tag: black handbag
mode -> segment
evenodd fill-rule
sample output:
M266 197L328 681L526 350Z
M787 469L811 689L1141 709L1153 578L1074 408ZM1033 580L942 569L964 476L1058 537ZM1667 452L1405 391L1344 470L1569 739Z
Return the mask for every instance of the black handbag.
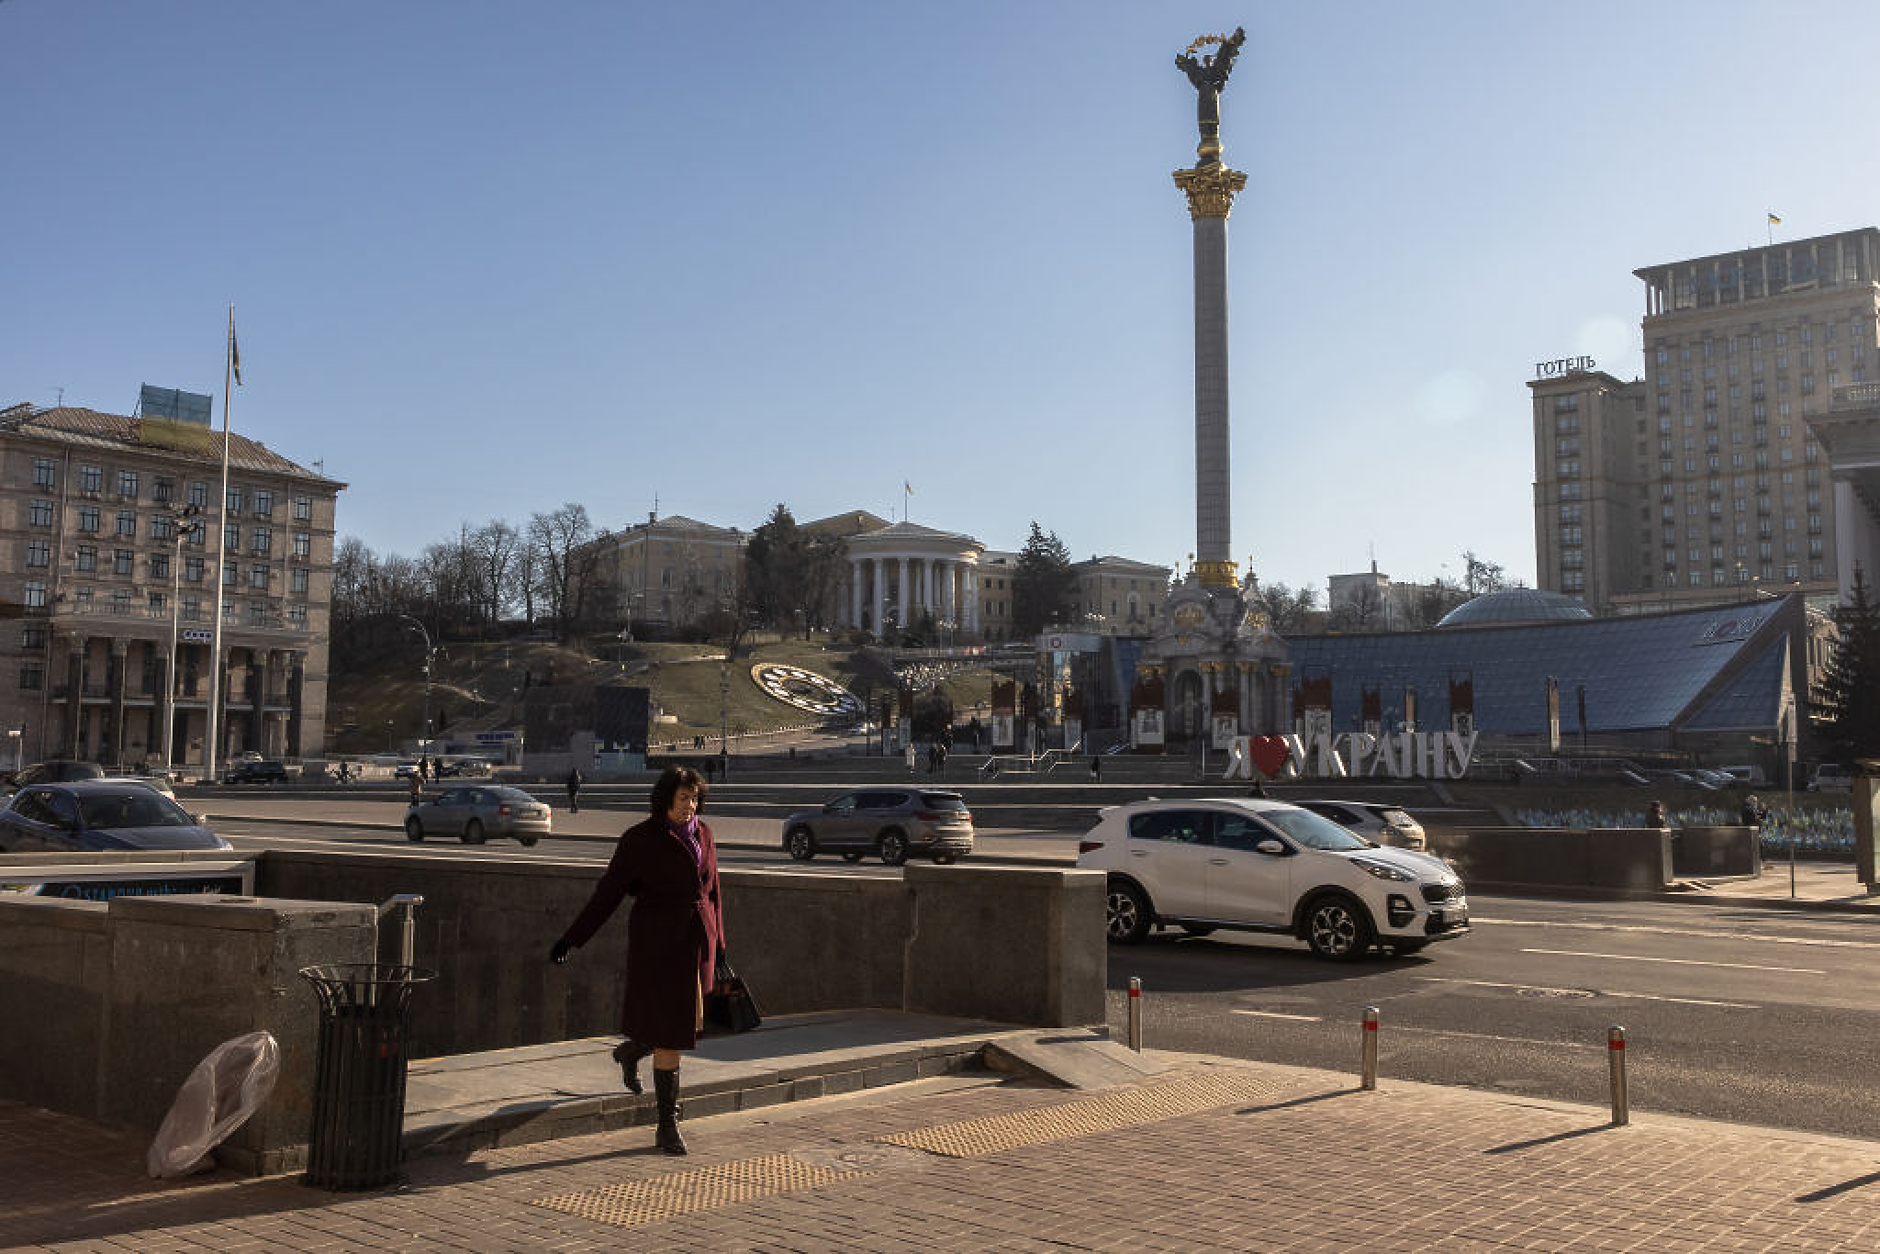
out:
M746 982L736 973L721 955L715 967L713 990L704 998L704 1021L709 1029L720 1032L741 1033L754 1029L762 1023L761 1013Z

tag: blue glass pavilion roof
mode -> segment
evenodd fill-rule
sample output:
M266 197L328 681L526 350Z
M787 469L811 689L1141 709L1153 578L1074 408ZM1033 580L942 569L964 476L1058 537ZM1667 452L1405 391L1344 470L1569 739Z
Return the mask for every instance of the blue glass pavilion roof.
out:
M1360 727L1363 688L1379 688L1386 724L1401 719L1405 686L1417 693L1417 722L1426 727L1448 724L1451 681L1472 681L1475 725L1485 735L1541 735L1547 730L1546 680L1558 680L1562 731L1578 730L1578 696L1583 687L1588 731L1715 730L1773 727L1778 716L1787 675L1789 630L1801 621L1784 599L1657 615L1378 635L1302 637L1288 640L1293 684L1330 677L1334 728L1339 733Z

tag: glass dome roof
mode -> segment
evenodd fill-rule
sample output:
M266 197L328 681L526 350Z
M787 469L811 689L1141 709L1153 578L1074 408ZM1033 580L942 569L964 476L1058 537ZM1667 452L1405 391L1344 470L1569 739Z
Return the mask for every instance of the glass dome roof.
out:
M1468 601L1454 609L1437 623L1437 628L1500 626L1521 623L1558 622L1591 619L1592 615L1583 602L1563 594L1528 588L1517 588L1482 595Z

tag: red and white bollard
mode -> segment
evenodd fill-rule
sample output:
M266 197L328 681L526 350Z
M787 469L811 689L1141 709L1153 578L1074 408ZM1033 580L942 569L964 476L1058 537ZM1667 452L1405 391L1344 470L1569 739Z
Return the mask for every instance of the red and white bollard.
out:
M1377 1057L1378 1007L1370 1004L1364 1008L1361 1090L1376 1090Z
M1139 977L1130 977L1128 996L1128 1047L1137 1052L1141 1052L1142 1047L1141 1032L1141 981Z
M1610 1097L1612 1113L1611 1123L1615 1126L1622 1126L1629 1123L1629 1107L1627 1090L1625 1053L1626 1045L1625 1029L1617 1024L1608 1028Z

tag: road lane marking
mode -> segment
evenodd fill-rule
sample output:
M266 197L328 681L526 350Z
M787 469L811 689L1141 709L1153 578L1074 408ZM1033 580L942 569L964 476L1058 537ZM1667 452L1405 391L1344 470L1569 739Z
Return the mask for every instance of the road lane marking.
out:
M1835 948L1880 949L1880 942L1709 930L1652 925L1634 925L1589 922L1505 919L1476 915L1470 919L1471 925L1487 925L1519 927L1572 928L1593 931L1693 937L1715 940L1732 940Z
M1596 989L1575 989L1442 977L1417 976L1423 981L1531 991L1553 994L1581 994L1723 1008L1760 1009L1759 1005L1753 1004Z
M1580 1042L1517 1037L1410 1026L1392 1022L1386 1029L1390 1034L1413 1033L1489 1041L1501 1043L1513 1043L1576 1049L1589 1047Z
M1689 965L1786 973L1825 975L1825 970L1806 969L1659 957L1531 948L1527 948L1520 952L1559 956L1572 956L1681 965Z
M1322 1016L1292 1014L1246 1009L1234 1009L1231 1013L1250 1016L1302 1022L1322 1022Z

